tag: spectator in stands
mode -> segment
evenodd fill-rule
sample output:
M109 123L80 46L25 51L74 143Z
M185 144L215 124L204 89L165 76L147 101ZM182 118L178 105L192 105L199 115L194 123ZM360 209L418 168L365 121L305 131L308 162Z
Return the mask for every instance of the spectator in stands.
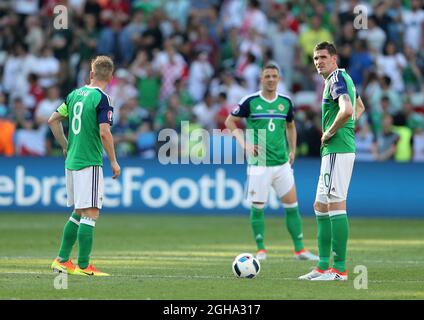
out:
M0 87L17 130L28 130L31 142L39 128L34 121L34 117L41 123L44 104L39 108L40 101L44 98L44 89L59 85L61 101L65 98L69 87L86 85L89 75L89 61L95 53L100 52L115 56L119 74L105 91L113 97L116 125L119 120L119 106L137 107L130 112L130 121L143 133L130 154L134 155L142 153L147 157L153 154L149 148L152 137L151 124L139 115L147 110L149 119L155 119L154 131L167 127L178 129L182 120L196 119L193 105L203 103L203 93L210 92L214 99L220 98L220 107L215 119L219 127L219 113L231 110L248 91L255 91L256 69L262 64L273 60L280 67L282 77L278 89L281 93L315 92L314 103L304 118L299 117L299 140L303 129L307 135L319 135L319 124L314 120L319 113L323 83L315 72L311 72L307 58L316 42L334 38L338 44L341 67L348 68L357 87L362 92L372 128L376 132L382 132L383 115L386 111L398 120L404 116L407 125L417 131L424 87L424 41L422 0L365 2L358 0L302 1L214 0L137 1L129 0L68 0L70 28L53 29L54 6L64 1L11 0L0 6ZM16 148L18 154L57 154L48 134L46 151L36 138L34 144L36 150L25 149L29 144ZM353 24L356 17L354 7L364 5L372 15L368 17L368 30L356 30ZM199 52L207 52L210 64L204 77L200 77L202 67L197 58ZM310 146L304 143L303 155L319 155L312 142ZM415 133L419 144L421 133ZM402 140L396 158L404 145Z
M123 68L118 68L115 73L115 80L110 86L110 95L112 99L114 108L115 109L115 113L119 113L119 109L120 109L122 105L126 103L128 99L137 98L138 92L134 84L135 80L132 74ZM115 114L115 120L118 121L119 119L119 114L117 117Z
M407 47L404 50L405 57L407 61L405 68L403 70L402 76L405 86L405 91L410 92L417 92L421 90L421 86L424 82L423 81L423 74L419 67L417 63L417 57L411 48Z
M122 50L123 60L123 65L128 66L134 60L136 53L137 48L141 48L142 40L141 34L145 31L147 27L144 20L145 15L142 10L136 10L131 18L129 24L124 27L120 35L120 46L125 49Z
M217 127L216 116L219 110L219 106L216 103L215 99L210 92L206 92L201 102L197 104L193 107L193 113L196 117L198 123L205 129L210 132Z
M60 62L53 54L52 48L47 45L41 50L41 55L37 59L33 66L32 70L39 78L38 82L42 88L46 88L58 84L58 79L60 68Z
M163 101L168 98L171 94L175 92L175 81L183 77L186 71L187 66L185 61L181 54L176 51L174 43L171 39L167 39L164 44L164 50L158 53L153 62L153 68L159 72L162 80L161 84L160 95L160 101Z
M116 124L112 128L113 135L114 137L115 149L118 157L123 157L127 156L134 155L136 150L137 132L138 127L134 124L132 124L129 120L130 109L127 105L123 105L119 110L119 119Z
M0 133L1 131L0 138L0 156L14 156L14 143L15 123L8 118L9 109L6 103L6 98L4 94L0 91Z
M404 91L404 84L402 76L404 68L406 67L407 62L403 53L397 51L395 44L392 42L388 42L385 47L383 55L377 55L376 61L377 69L378 74L385 75L390 77L393 89L400 93Z
M388 97L389 103L388 112L394 116L402 107L402 103L401 99L400 94L393 89L391 84L392 82L390 76L384 76L380 78L380 87L376 87L374 92L370 94L368 103L371 110L381 111L380 104L384 96Z
M239 78L240 76L246 84L246 89L250 92L255 92L259 90L259 81L261 70L260 66L257 64L255 55L250 52L248 52L245 63L243 65L239 65L237 70Z
M329 31L322 26L322 17L317 15L313 15L310 19L310 23L309 28L305 29L305 31L301 32L299 40L302 51L303 63L306 65L312 65L312 58L314 46L318 43L322 41L326 41L333 42L333 37Z
M79 48L79 52L80 56L79 57L80 63L90 61L90 59L94 57L96 50L98 42L99 33L97 27L96 15L91 14L86 14L82 17L84 22L83 28L79 28L75 31L77 36L76 40L78 44Z
M415 130L413 137L413 156L412 160L415 162L424 162L424 128L420 128Z
M137 55L130 67L130 71L136 78L136 85L138 92L139 103L142 107L147 109L153 115L158 108L159 104L159 97L161 82L160 74L153 69L152 63L148 53L146 50L142 49L143 50L138 51Z
M373 157L378 161L393 160L396 151L396 147L399 140L399 135L393 131L392 127L393 125L393 119L391 115L386 113L383 117L383 129L381 133L377 135L373 149Z
M38 62L35 56L28 53L28 50L26 45L19 42L16 42L11 49L8 55L4 66L3 77L3 88L6 94L7 94L12 98L25 95L28 91L29 87L28 80L28 76L34 68L36 66L38 66Z
M50 117L53 112L61 105L62 101L60 97L60 92L58 86L53 86L46 89L46 96L39 104L35 112L35 123L39 126L47 126L47 121Z
M369 72L373 65L373 61L372 57L367 49L366 41L362 40L356 40L355 43L355 48L349 60L349 73L356 86L357 90L361 92L364 79L367 79Z
M45 42L44 35L40 23L38 16L27 16L25 21L25 25L27 32L25 39L25 43L28 47L28 50L30 54L37 56L40 52Z
M345 23L342 28L342 33L337 42L338 46L339 66L345 68L349 66L349 62L351 59L352 51L354 50L354 46L356 38L354 27L352 23ZM350 73L352 72L349 68ZM355 83L356 87L358 85Z
M188 91L191 96L196 103L200 101L203 97L208 88L210 82L214 72L214 70L208 59L208 55L207 52L198 52L195 60L191 63L189 71L188 82Z
M404 42L405 46L412 48L416 52L422 49L422 39L421 35L422 31L422 26L424 22L424 11L421 0L411 0L411 9L405 9L402 14L402 20L404 28Z
M99 39L97 43L97 54L111 56L114 61L116 65L121 65L124 60L124 52L125 48L122 48L120 42L120 38L122 30L122 22L118 19L112 19L109 27L103 28L99 35Z
M382 54L385 42L387 37L383 30L377 25L375 17L373 16L368 18L368 29L364 29L359 31L358 35L359 39L363 39L366 40L368 48L370 49L370 53L375 56Z
M375 159L374 157L375 155L373 151L375 147L374 145L375 141L374 136L371 130L370 125L365 121L362 126L361 125L359 131L356 135L355 144L356 142L356 155L355 160L362 161L374 161Z
M295 61L296 55L299 50L298 45L299 40L297 34L292 30L291 30L289 25L290 21L287 13L279 17L276 23L270 23L269 37L271 41L271 46L274 58L281 71L282 78L284 78L287 86L291 91L292 86L295 63L287 63L288 61L293 62Z
M254 30L255 32L261 36L265 36L267 31L268 22L267 17L260 7L260 2L257 0L248 0L248 4L243 16L242 23L240 27L240 35L242 38L247 36L250 30ZM241 13L236 13L239 14Z

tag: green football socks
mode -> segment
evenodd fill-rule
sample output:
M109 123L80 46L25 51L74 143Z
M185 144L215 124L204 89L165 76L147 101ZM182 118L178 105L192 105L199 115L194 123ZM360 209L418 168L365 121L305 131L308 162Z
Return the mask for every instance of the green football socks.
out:
M71 216L64 226L61 245L59 250L58 257L61 262L65 262L68 261L74 244L75 244L77 238L77 234L80 222L81 217L74 212L72 212Z
M78 264L81 269L84 269L88 267L93 241L93 236L95 224L95 220L87 217L82 217L80 221L80 225L78 231L78 244L79 248L78 253Z
M259 209L260 208L251 207L250 216L250 221L253 232L257 246L258 250L265 250L264 241L265 224L264 221L264 210L263 208Z
M332 232L332 227L329 214L325 214L315 211L317 224L317 237L319 257L319 261L317 267L321 270L325 270L329 268L331 250Z
M349 233L349 226L346 211L337 211L336 215L333 214L336 212L330 212L331 227L332 233L332 241L333 257L334 261L333 266L336 269L341 272L346 272L346 260L347 244Z
M297 205L294 207L285 207L286 219L286 225L288 232L289 232L293 242L296 253L304 249L303 240L302 222L298 207Z

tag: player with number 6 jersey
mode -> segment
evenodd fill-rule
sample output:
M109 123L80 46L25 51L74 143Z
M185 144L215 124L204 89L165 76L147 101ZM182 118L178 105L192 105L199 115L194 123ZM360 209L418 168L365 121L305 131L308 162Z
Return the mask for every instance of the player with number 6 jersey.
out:
M113 76L113 62L108 56L99 56L92 61L90 75L90 84L72 91L49 119L49 125L57 142L61 145L65 156L67 200L67 204L74 207L74 211L66 224L63 232L62 241L57 257L50 266L55 271L84 276L108 276L108 274L98 270L89 262L92 249L94 229L99 216L99 211L102 207L103 195L103 147L108 157L112 168L113 178L117 178L120 174L120 167L116 159L112 134L110 130L113 120L113 108L109 97L104 91ZM74 265L70 257L73 246L78 239L78 266ZM61 122L66 119L69 121L69 130L68 137L65 136Z
M246 150L248 157L248 167L247 171L248 179L247 197L251 204L250 221L258 251L256 256L260 260L266 260L266 251L264 241L265 230L264 213L264 207L268 200L271 186L283 204L286 215L286 226L291 236L294 246L294 258L301 260L315 260L319 258L305 249L303 243L303 234L301 217L299 212L292 165L295 159L296 147L296 130L294 119L293 105L290 98L276 92L276 88L280 78L278 67L273 64L268 64L263 69L261 75L262 90L258 92L243 98L235 109L226 119L226 124L242 147ZM246 140L243 132L238 129L237 122L244 117L247 121Z

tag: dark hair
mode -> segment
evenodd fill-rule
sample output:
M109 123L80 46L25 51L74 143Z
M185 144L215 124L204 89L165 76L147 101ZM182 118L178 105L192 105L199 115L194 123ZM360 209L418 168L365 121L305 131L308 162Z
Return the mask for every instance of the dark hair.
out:
M319 43L315 46L314 51L321 50L326 50L328 51L330 55L337 55L337 51L333 43L332 43L325 41L320 43Z
M249 2L250 6L254 7L255 8L259 8L260 6L260 2L257 0L250 0Z
M280 70L278 66L274 63L270 62L271 63L267 63L262 69L262 71L263 71L267 69L273 69L277 70L278 73L280 73Z

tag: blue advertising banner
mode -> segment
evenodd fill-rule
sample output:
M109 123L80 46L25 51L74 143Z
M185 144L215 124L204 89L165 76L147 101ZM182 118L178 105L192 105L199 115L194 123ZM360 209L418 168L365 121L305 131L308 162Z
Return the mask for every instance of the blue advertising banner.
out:
M106 159L104 170L105 188L103 212L138 213L152 213L156 212L176 214L247 214L249 205L244 199L245 195L246 165L234 164L211 165L207 164L193 165L195 164L162 165L156 160L129 159L119 159L122 170L121 178L115 180L111 179L111 171ZM379 163L356 162L349 191L348 204L348 212L350 216L371 216L424 217L424 164L409 163L403 164L389 162ZM0 162L0 212L24 211L29 212L58 212L69 211L66 207L66 193L64 173L64 163L62 158L9 158L1 157ZM320 159L297 159L294 169L300 208L302 215L312 216L320 163ZM267 214L281 214L283 210L273 191L268 204Z

